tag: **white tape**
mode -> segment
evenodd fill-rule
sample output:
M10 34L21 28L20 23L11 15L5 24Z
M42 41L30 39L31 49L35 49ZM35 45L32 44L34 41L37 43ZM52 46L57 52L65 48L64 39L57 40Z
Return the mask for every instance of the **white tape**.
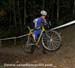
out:
M61 28L68 26L72 24L75 24L75 20L73 21L72 21L63 25L50 29L53 30ZM27 36L29 34L24 34L26 35L22 35L17 37L12 37L8 38L0 39L0 41L3 40L7 40L12 39L21 38Z
M29 34L24 34L26 35L23 35L16 37L5 38L1 39L0 40L4 40L15 39L24 37L28 35Z
M65 27L70 25L75 24L75 20L70 22L57 27L52 28L51 30L53 30Z

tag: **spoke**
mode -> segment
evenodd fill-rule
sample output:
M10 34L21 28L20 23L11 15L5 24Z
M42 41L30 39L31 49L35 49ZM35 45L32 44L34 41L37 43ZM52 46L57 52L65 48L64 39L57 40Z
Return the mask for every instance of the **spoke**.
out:
M53 49L53 46L54 48L52 41L51 43L51 49Z
M54 41L54 40L50 43L52 43L53 50L55 48L60 44L59 41Z
M47 45L48 48L52 49L53 47L52 46L52 42L51 44L50 40L46 41L48 42Z
M57 32L53 31L52 32L50 31L48 32L47 33L46 38L44 40L44 45L47 49L52 50L57 50L55 49L59 48L61 40L60 36Z
M60 38L58 37L52 37L53 41L54 40L60 41Z
M58 38L57 34L56 36L53 36L53 38ZM51 35L51 37L52 37L52 36Z
M53 38L57 38L57 36L53 35L50 36Z
M56 45L55 47L55 43L52 42L53 49L55 49Z
M60 45L60 43L55 41L53 41L54 45L55 46L56 46Z
M51 37L56 34L54 32L53 33L52 31Z

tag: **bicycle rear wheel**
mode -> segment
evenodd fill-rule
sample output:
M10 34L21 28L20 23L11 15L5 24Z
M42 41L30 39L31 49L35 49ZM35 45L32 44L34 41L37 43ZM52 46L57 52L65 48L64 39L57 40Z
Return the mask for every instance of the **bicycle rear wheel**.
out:
M34 44L33 43L32 37L31 36L27 36L27 40L25 45L23 45L23 48L25 52L31 52L31 48Z
M49 31L46 32L45 37L42 37L42 44L44 48L50 51L54 51L58 49L61 45L61 37L59 33L58 32L49 30Z

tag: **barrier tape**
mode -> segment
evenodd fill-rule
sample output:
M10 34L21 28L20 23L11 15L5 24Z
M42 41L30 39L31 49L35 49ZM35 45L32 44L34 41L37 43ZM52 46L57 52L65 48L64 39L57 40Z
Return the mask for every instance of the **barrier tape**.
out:
M14 37L6 38L0 39L0 41L3 40L15 39L24 37L28 35L29 34L24 34L26 35L17 36L19 37Z
M75 20L73 21L72 21L63 25L53 28L50 30L55 30L61 28L74 24L75 24ZM24 37L28 35L29 34L24 34L26 35L17 36L19 37L13 37L0 39L0 41L3 40L15 39Z
M75 24L75 20L68 23L64 24L63 25L52 28L51 30L53 30L65 27L70 25Z

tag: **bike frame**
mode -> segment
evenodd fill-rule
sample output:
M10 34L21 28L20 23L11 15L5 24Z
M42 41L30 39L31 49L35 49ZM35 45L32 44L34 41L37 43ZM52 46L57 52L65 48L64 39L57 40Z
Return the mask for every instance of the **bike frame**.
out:
M29 31L28 35L29 35L30 37L31 35L34 40L35 41L36 41L35 45L39 45L38 44L40 41L43 34L46 30L45 29L43 25L42 28L42 29L37 41L34 39L33 32L34 29L30 29L30 27L28 27Z

